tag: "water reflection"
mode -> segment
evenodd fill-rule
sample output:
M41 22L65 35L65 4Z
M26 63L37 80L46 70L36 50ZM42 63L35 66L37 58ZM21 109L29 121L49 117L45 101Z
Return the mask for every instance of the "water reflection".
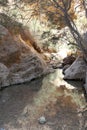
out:
M36 128L39 130L44 130L44 128L48 130L48 128L51 130L75 130L79 130L79 126L80 128L83 121L81 122L80 118L85 120L84 117L80 116L79 118L78 114L78 110L84 107L86 104L82 87L84 87L83 86L82 82L76 81L70 81L68 82L64 80L63 79L62 71L59 69L53 73L49 74L46 76L21 85L12 86L7 88L1 92L0 93L0 127L5 128L9 130L29 130L36 130ZM47 122L44 126L44 127L39 125L38 122L38 118L41 116L45 116L47 120Z
M41 90L39 91L38 91L37 95L34 100L35 100L35 103L37 103L37 102L45 105L45 104L51 100L57 100L55 99L61 97L59 96L69 97L67 96L71 97L73 102L77 104L75 105L79 106L77 107L84 106L86 102L85 101L84 95L82 87L83 87L83 83L80 81L72 81L66 82L68 81L63 80L63 77L62 70L58 69L59 70L55 70L57 71L53 73L48 75L45 77L44 78L42 84Z

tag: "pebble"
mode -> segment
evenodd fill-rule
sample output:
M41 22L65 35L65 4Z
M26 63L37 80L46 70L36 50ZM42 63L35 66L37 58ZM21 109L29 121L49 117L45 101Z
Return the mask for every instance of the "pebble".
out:
M2 102L5 103L7 101L3 99ZM0 128L0 130L1 130L1 129Z
M38 120L40 124L45 124L46 122L46 118L43 116L38 119Z
M0 128L0 130L6 130L4 128Z

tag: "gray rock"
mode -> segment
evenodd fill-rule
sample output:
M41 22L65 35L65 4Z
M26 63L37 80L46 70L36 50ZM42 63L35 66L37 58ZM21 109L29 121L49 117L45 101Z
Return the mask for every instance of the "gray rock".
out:
M43 116L38 119L38 120L40 124L45 124L47 122L45 117Z
M4 128L0 128L0 130L6 130Z
M86 71L86 65L84 60L82 59L84 58L78 57L74 62L69 68L65 70L64 75L65 73L64 79L85 79Z
M86 70L86 74L84 87L86 91L86 95L87 93L87 67Z
M63 69L63 74L65 74L65 70L69 68L71 66L68 64L64 66Z
M8 84L8 82L6 82L7 78L9 74L9 70L4 64L0 63L0 82L1 86L7 86Z

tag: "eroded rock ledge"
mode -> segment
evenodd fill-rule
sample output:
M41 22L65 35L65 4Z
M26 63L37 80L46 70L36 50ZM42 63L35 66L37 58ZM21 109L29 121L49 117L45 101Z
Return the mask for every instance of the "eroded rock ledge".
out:
M15 40L14 38L9 32L6 28L1 25L0 26L0 88L3 87L11 85L25 82L38 77L46 73L48 69L46 64L44 60L41 58L40 54L35 51L33 47L30 46L23 42L17 41L17 39Z
M81 79L81 80L85 79L86 69L86 64L84 60L82 59L84 58L78 57L69 68L65 70L65 74L64 79Z
M83 58L84 57L78 57L69 68L64 71L64 75L65 73L64 78L64 79L77 80L84 80L85 81L85 85L84 86L87 94L87 65Z

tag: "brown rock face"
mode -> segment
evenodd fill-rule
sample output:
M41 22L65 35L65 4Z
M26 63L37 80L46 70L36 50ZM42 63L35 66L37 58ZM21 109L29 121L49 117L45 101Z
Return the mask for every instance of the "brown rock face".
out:
M29 81L34 78L38 77L45 73L47 70L46 64L44 60L41 58L40 54L33 50L35 49L31 47L25 43L21 42L18 41L14 39L7 29L1 25L0 26L0 78L0 87L2 87L14 84L22 83L28 81Z
M76 58L71 55L63 59L63 63L62 64L63 66L67 65L71 65L75 60Z

